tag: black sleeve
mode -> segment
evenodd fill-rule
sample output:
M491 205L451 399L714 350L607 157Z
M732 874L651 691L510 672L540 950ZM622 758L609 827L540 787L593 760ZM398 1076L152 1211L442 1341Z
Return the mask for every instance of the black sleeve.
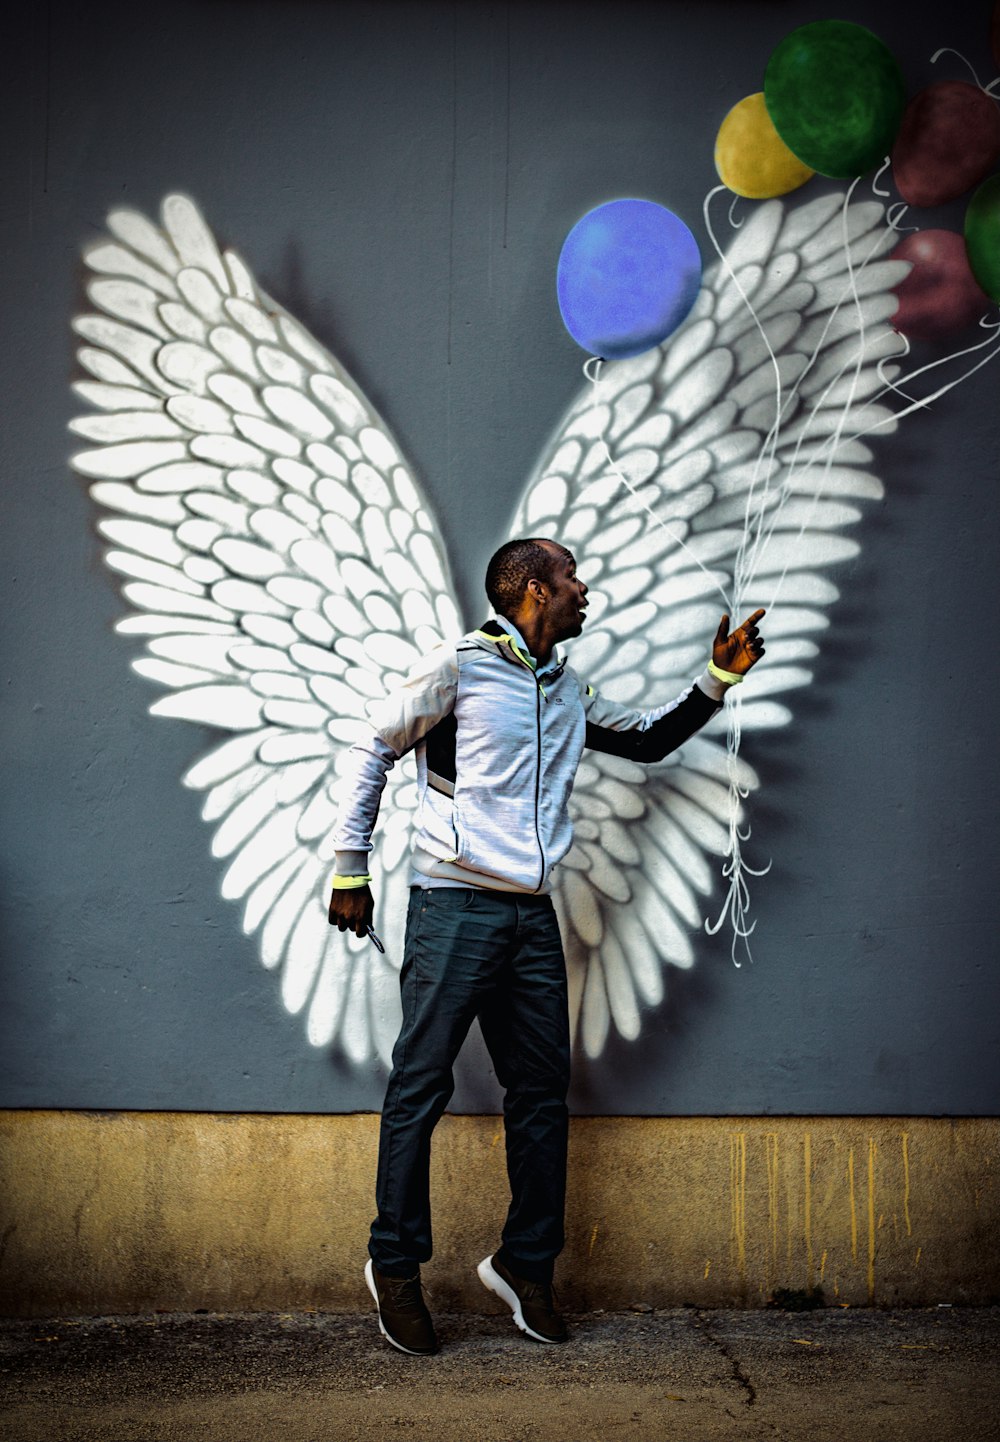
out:
M679 747L708 721L721 704L707 696L698 686L694 686L690 694L676 707L644 730L614 730L587 722L585 746L598 752L620 756L645 764L659 761Z

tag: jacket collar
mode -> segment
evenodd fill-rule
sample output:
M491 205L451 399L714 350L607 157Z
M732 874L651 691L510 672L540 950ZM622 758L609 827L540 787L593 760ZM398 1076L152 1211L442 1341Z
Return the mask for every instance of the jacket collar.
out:
M514 663L525 667L540 677L558 675L564 668L565 662L555 649L547 664L539 670L536 660L531 654L523 637L514 623L505 617L488 619L474 634L476 641Z

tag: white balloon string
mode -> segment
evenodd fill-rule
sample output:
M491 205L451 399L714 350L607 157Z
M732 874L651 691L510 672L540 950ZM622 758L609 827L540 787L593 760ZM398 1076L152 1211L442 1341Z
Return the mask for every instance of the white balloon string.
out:
M931 63L936 64L939 58L944 55L949 54L953 55L960 60L966 66L973 78L977 87L982 90L985 90L980 81L977 73L970 61L962 53L951 47L940 47L931 57Z
M1000 343L995 344L992 336L977 344L931 362L897 379L887 379L883 368L888 357L879 362L877 371L884 388L872 397L869 404L874 406L890 392L900 395L908 404L901 410L895 411L844 439L844 427L851 414L855 384L865 348L864 319L846 241L846 205L845 201L845 249L852 293L859 324L859 344L856 354L857 363L851 389L852 395L845 404L841 420L834 433L818 446L816 455L808 461L798 474L806 474L822 456L825 477L835 462L839 450L885 427L894 426L904 416L925 408L962 382L1000 353ZM917 399L901 389L924 374L990 347L988 353L977 363L927 397ZM797 472L799 451L808 433L809 426L834 385L838 385L851 361L841 368L821 394L798 441L789 471L790 475ZM823 489L820 485L813 494L813 507L804 519L799 531L800 540L812 512L822 496ZM984 317L980 322L981 327L995 331L1000 330L1000 320L990 323ZM910 353L909 341L900 335L901 358ZM779 580L779 590L784 581L791 559L791 555ZM877 247L872 248L858 272L862 271ZM769 534L773 533L777 520L777 514L772 520ZM775 604L777 591L771 605Z
M908 384L919 377L943 366L948 365L964 356L976 353L990 346L996 337L987 337L985 340L927 363L903 378L904 383ZM992 331L1000 331L1000 315L997 320L990 321L985 314L978 322L980 328ZM925 400L910 398L915 406L922 407L932 399L937 399L936 395ZM900 352L901 357L909 353L910 349L908 341L905 350ZM879 400L883 392L872 399ZM893 386L888 388L897 389Z
M896 375L890 376L885 368L890 360L900 362L910 355L912 348L907 337L901 334L899 337L903 348L892 357L882 357L878 362L876 369L883 388L872 400L876 400L891 391L901 396L909 403L916 404L916 398L903 391L896 379L901 369L901 365L896 365Z
M710 213L711 201L726 188L718 186L706 196L703 207L706 230L722 266L740 297L760 335L774 374L775 401L774 420L758 452L746 497L743 530L734 562L734 620L738 621L746 591L757 564L767 512L771 499L771 480L776 471L776 458L783 412L781 368L760 317L716 236ZM748 877L760 877L768 873L772 862L761 868L752 868L745 859L742 844L750 839L751 828L740 829L743 804L750 792L739 781L739 755L742 734L741 717L742 700L738 691L727 704L727 771L729 787L728 841L722 873L729 886L715 922L705 921L706 933L716 935L728 920L731 928L731 959L736 967L742 966L738 953L742 948L751 964L753 959L749 941L757 922L747 924L751 905ZM758 492L763 472L763 488Z
M858 344L854 356L848 359L822 391L810 413L809 420L798 437L786 484L790 492L792 478L795 474L802 445L812 422L834 386L839 385L845 373L853 367L846 401L840 414L834 434L838 442L851 412L861 373L866 345L864 313L857 287L855 267L852 259L849 223L849 207L852 194L858 183L856 179L846 192L842 209L842 225L845 265L847 271L849 292L857 319ZM813 493L811 504L803 516L796 538L796 545L800 542L826 490L836 451L834 446L825 462L820 479ZM789 545L784 566L775 586L769 609L775 606L788 573L795 547ZM858 269L862 271L880 245L877 241L865 257ZM773 536L779 518L777 513L772 519L768 532L768 541ZM811 457L804 471L811 469ZM841 300L835 309L839 311Z
M703 206L703 214L707 232L722 266L729 276L757 328L771 361L775 379L775 419L760 448L748 488L744 511L743 531L734 561L733 585L734 589L733 619L743 610L748 573L752 575L761 540L761 528L769 504L770 480L774 472L782 412L782 384L780 367L763 325L752 303L719 243L712 226L710 207L712 199L727 188L721 185L707 194ZM756 502L756 514L754 514L755 496L762 470L764 474L764 491Z
M907 385L914 379L939 367L992 346L987 355L956 378L948 382L929 395L913 401L905 409L893 413L851 435L846 444L859 440L886 426L894 426L900 419L916 411L929 408L932 403L966 380L1000 353L1000 342L991 337L985 341L929 363L901 379ZM984 326L992 330L1000 330L1000 321Z
M845 437L849 422L853 420L869 341L858 279L875 254L885 252L887 236L883 230L858 265L853 260L849 204L858 181L854 181L846 194L842 210L843 241L847 278L844 293L832 308L811 355L782 402L781 371L757 313L714 234L708 207L717 190L710 192L704 206L706 228L723 265L760 332L775 371L775 419L761 446L747 498L743 539L737 557L733 586L738 610L745 592L753 584L762 556L776 529L795 480L797 491L812 467L820 467L820 476L797 532L800 542L830 482L830 473L842 451L872 432L898 423L902 416L924 408L991 360L1000 350L992 338L904 375L886 373L887 362L905 360L912 348L901 335L897 355L880 357L875 368L882 387L868 404L873 407L890 392L904 399L907 405ZM741 943L750 956L748 939L755 926L748 923L750 897L747 876L764 875L771 865L756 872L742 858L741 843L750 835L739 828L740 803L748 793L737 781L736 760L740 742L740 698L730 701L727 746L731 796L729 840L723 874L729 883L728 894L715 923L705 922L707 932L716 934L727 920L733 925L733 962L739 966L736 950ZM783 416L790 414L805 381L814 368L841 307L849 300L856 320L857 342L820 392L799 432L789 465L781 467L786 478L777 490L777 501L768 520L767 510L774 497L770 487ZM989 353L976 364L923 400L907 394L901 387L938 367L987 348ZM815 434L813 423L850 371L850 379L834 432L821 442ZM797 546L792 541L768 610L776 606ZM906 205L891 206L885 217L888 230L899 234ZM761 469L767 463L764 491L755 498ZM805 463L800 465L804 445L813 447ZM980 324L994 331L1000 327L983 319ZM881 348L882 338L877 335L872 349Z
M874 195L880 198L888 198L891 193L888 189L883 189L879 188L878 183L885 171L891 167L891 157L887 156L873 178L871 184L872 191Z
M606 463L611 471L626 488L646 513L681 550L685 552L721 595L727 612L731 614L733 609L728 595L716 576L703 563L689 545L654 512L615 461L604 435L606 421L597 440L604 450ZM584 375L593 387L592 404L597 412L600 407L600 373L605 359L598 357L590 357L583 367Z
M908 202L895 202L886 212L886 220L890 229L897 233L909 232L914 233L919 232L920 226L914 225L904 227L900 223L909 208Z
M931 63L936 63L940 56L946 54L953 54L964 63L972 75L978 88L985 94L993 98L995 94L996 87L1000 85L1000 77L984 87L979 79L977 74L970 61L960 52L949 47L942 47L931 58Z
M748 877L761 877L771 870L771 861L763 868L750 868L743 855L742 843L750 838L750 827L744 831L738 826L742 803L748 792L738 784L737 759L741 738L740 712L741 702L738 695L730 706L727 742L727 762L730 784L729 838L722 875L729 881L727 896L714 923L705 921L705 930L714 936L728 919L733 935L731 954L735 966L741 965L737 953L741 944L752 963L749 939L757 923L747 923L751 905ZM767 489L761 499L750 570L742 579L747 588L753 583L760 557L772 537L791 488L791 482L809 426L834 386L839 385L846 371L853 365L848 397L838 424L837 435L841 434L854 401L866 347L863 311L858 291L849 230L849 207L856 180L845 195L842 216L848 287L858 319L859 344L855 353L838 369L813 406L808 422L799 434L787 479L779 490L778 503L768 525L766 519ZM761 323L747 296L743 297L771 355L776 374L776 415L761 452L762 459L769 448L773 457L777 447L781 421L780 371ZM815 363L830 327L845 297L836 303L809 360L793 386L783 409L788 409L796 399L803 380ZM834 451L824 468L823 476L798 530L800 541L828 483ZM772 615L790 565L793 550L791 546L768 609ZM862 270L881 245L881 237L865 256L858 271Z
M850 414L858 374L866 347L863 318L854 274L860 275L876 252L884 248L884 236L879 236L855 271L851 261L847 227L848 212L847 207L855 182L844 201L845 254L850 283L831 311L816 347L790 395L789 402L793 399L802 382L812 369L831 326L850 290L858 313L861 343L855 351L835 373L820 394L800 432L791 460L787 467L788 478L782 488L781 504L772 519L767 536L768 541L777 526L781 510L792 488L792 476L803 478L821 459L826 478L840 448L843 428ZM853 366L856 371L851 384L852 394L842 412L840 424L831 439L817 446L816 452L803 467L799 465L801 450L806 441L811 439L811 428L817 414L825 405L832 390L840 384L846 371ZM800 540L823 494L822 482L813 493L813 504L800 526L798 536ZM888 389L894 388L880 369L879 374ZM787 564L779 582L779 590L788 569ZM899 337L900 345L906 347L907 343L903 337Z
M811 428L817 414L825 405L831 393L840 383L847 370L863 358L865 348L863 343L855 352L848 357L823 388L802 427L788 468L789 476L786 486L790 491L792 475L805 476L820 459L829 443L825 442L818 444L814 455L800 468L799 462L802 448L807 440L812 440ZM792 393L794 398L802 382L813 368L831 326L839 313L848 293L846 289L833 307L810 358ZM862 273L874 254L882 248L883 238L879 236L858 267L858 273ZM899 342L902 347L907 347L908 343L900 335ZM891 388L891 383L885 382L887 388Z
M728 708L727 755L730 800L729 813L729 846L726 853L729 860L723 867L723 876L730 884L719 920L713 925L707 919L704 924L711 935L717 933L727 915L732 918L733 928L731 954L734 965L741 966L736 950L742 944L750 957L748 939L753 927L747 927L745 921L750 904L745 875L763 875L748 867L742 858L740 842L750 834L740 832L738 823L747 790L740 785L738 777L738 754L740 738L739 715L739 694ZM689 555L722 595L726 610L732 616L734 609L724 589L680 537L667 526L646 503L615 461L604 437L605 421L599 440L604 449L608 466L654 522ZM594 389L592 403L599 414L600 400L600 374L604 363L602 358L593 357L584 362L583 373Z

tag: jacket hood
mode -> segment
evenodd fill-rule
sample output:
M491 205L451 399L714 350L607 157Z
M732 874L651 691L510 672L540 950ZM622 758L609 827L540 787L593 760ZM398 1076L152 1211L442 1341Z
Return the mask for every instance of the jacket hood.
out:
M499 656L513 664L525 667L533 672L538 672L537 663L529 651L523 638L512 622L502 622L495 618L490 618L466 638L481 648ZM539 673L554 677L562 672L566 663L557 650L553 650L552 657Z

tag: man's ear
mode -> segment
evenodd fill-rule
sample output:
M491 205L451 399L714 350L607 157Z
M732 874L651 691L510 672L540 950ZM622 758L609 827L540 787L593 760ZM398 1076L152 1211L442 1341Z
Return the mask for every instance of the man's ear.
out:
M527 582L526 592L532 599L538 603L543 602L548 593L548 589L543 582L537 579L533 578Z

